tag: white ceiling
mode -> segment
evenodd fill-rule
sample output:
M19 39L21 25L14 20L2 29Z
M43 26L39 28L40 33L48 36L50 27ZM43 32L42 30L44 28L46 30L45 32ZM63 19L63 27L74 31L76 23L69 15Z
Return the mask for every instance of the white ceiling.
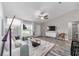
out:
M49 17L48 21L50 19L52 19L56 17L60 16L66 13L75 9L76 3L77 2L63 2L60 4L57 2L5 2L4 4L3 2L4 14L5 16L12 17L13 17L15 14L17 18L20 18L25 20L34 21L41 21L38 19L36 19L35 14L36 11L40 10L48 13Z

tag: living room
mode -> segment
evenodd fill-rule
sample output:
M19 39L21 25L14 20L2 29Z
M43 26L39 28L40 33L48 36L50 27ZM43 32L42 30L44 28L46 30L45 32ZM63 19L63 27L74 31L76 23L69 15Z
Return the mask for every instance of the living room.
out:
M75 35L74 36L76 35L72 33L78 32L77 27L79 19L78 16L79 18L79 2L0 2L0 40L1 38L0 43L0 55L3 56L10 56L8 55L13 56L77 56L79 55L78 50L74 48L72 49L71 50L72 46L71 48L72 39L75 38L71 35ZM75 49L76 52L75 53L73 49ZM72 24L76 24L75 26ZM8 40L11 39L11 41ZM12 25L11 23L12 21ZM4 46L5 44L5 48ZM77 44L78 46L78 43Z

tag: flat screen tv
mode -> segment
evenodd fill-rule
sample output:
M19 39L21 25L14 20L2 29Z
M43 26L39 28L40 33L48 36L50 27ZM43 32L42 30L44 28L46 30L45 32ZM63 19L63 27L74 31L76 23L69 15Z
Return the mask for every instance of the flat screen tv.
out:
M56 26L47 26L49 27L49 31L55 31L56 30Z

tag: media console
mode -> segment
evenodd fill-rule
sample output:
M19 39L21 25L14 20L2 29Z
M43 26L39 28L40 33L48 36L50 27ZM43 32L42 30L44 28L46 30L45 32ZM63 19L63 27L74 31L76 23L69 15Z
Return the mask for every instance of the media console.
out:
M56 38L57 34L57 32L55 31L47 31L45 34L46 36Z

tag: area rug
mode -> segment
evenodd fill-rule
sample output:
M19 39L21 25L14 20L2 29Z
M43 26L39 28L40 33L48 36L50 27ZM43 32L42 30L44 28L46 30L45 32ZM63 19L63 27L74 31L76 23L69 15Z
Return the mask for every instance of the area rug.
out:
M68 47L64 48L56 44L54 48L52 49L51 50L46 56L70 56L70 48L66 48Z
M41 42L41 43L42 44L37 47L30 46L29 49L29 55L32 56L45 56L51 49L52 48L56 45L53 43L48 42L41 39L40 38ZM37 39L38 39L38 38L37 37Z

